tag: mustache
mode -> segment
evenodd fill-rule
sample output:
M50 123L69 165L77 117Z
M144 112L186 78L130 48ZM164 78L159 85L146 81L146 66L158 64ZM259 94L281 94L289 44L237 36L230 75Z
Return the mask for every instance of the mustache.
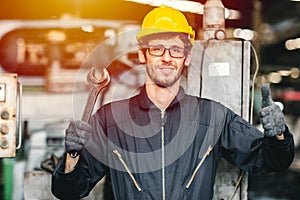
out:
M161 64L155 66L159 68L164 68L177 69L178 68L177 65L175 65L171 63L167 62L169 63L165 63Z

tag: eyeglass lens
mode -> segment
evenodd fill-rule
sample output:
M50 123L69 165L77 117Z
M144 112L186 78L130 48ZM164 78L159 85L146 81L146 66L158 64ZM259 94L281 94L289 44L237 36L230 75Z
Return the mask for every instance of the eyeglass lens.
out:
M164 51L168 50L171 57L176 58L183 58L185 55L185 50L183 48L175 46L168 48L163 47L165 46L159 45L148 46L149 54L155 56L161 56L166 52Z

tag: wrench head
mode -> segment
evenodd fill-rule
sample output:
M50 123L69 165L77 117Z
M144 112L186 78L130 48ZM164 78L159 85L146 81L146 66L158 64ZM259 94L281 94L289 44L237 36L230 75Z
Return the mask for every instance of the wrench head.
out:
M87 76L87 81L90 87L93 88L99 88L100 90L106 86L107 86L110 81L110 77L108 72L107 69L104 68L102 72L100 74L95 71L97 70L93 67L92 67L89 72Z

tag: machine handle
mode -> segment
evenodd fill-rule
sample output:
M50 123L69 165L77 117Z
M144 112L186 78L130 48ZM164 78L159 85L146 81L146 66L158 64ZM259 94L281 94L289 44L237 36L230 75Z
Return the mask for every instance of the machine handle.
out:
M22 114L21 107L22 109L22 84L18 82L17 85L18 83L17 98L17 124L18 140L18 145L16 147L17 150L21 148L22 140L22 122L21 118Z

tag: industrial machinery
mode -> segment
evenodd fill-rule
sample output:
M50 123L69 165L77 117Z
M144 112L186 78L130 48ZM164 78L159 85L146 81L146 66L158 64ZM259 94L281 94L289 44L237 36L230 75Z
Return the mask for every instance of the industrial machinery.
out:
M17 80L17 74L0 74L0 157L14 157L16 154L16 149L19 149L21 145L21 109L20 105L21 99L21 84ZM15 141L18 139L18 142ZM19 133L17 136L17 132Z
M194 57L191 65L188 69L187 86L187 93L204 98L208 98L222 103L247 120L249 120L249 115L250 101L249 103L251 81L250 80L250 41L218 40L210 40L206 41L202 40L200 41L196 41L194 48ZM247 186L248 188L247 174L223 160L219 166L215 182L215 191L213 199L228 199L243 200L247 199Z

